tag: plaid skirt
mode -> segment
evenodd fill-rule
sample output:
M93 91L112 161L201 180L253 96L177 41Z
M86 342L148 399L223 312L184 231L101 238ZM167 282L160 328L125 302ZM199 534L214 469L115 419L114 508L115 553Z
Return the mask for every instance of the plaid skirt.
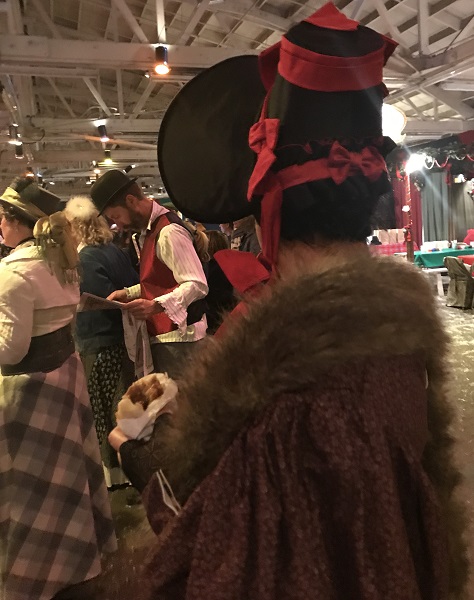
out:
M87 580L99 574L101 570L101 553L116 551L116 541L107 491L104 480L98 443L82 365L78 356L73 353L61 367L51 372L0 377L0 536L1 600L48 600L65 587Z

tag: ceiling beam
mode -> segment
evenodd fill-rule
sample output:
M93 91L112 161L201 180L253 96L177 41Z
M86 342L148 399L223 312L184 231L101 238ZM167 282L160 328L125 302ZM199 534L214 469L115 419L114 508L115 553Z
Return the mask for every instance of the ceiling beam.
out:
M428 18L429 15L428 10L428 0L417 0L418 6L418 14L417 23L419 43L419 54L424 55L429 54L429 41Z
M125 0L111 0L113 5L117 8L137 38L143 43L150 43L146 35L143 31L129 7Z
M461 100L459 92L447 92L434 85L433 86L423 87L420 88L421 91L437 99L451 108L461 115L465 119L474 119L474 109Z
M156 0L155 6L156 8L156 15L157 37L158 43L166 43L167 38L166 31L165 13L164 6L164 0Z
M201 0L197 5L185 27L178 37L175 41L175 45L186 45L189 40L191 39L192 33L199 22L199 21L208 8L209 6L209 0Z
M447 120L433 121L422 121L412 120L408 122L403 132L408 135L431 135L437 137L448 134L455 134L465 132L473 129L473 123L468 121L464 121L460 119L445 119Z
M89 78L83 78L84 82L90 91L91 93L107 116L111 116L112 112L111 111L103 99L101 95L97 89Z
M0 61L5 65L16 65L65 66L109 68L134 69L148 71L154 63L155 59L153 46L149 44L141 44L105 41L96 42L92 41L60 40L36 36L1 35L0 40ZM196 46L190 47L170 45L169 50L169 62L175 68L186 68L203 69L232 56L241 55L243 51L230 48L216 48ZM247 54L255 54L252 50Z
M32 123L36 128L43 129L48 133L58 132L65 133L71 133L78 132L82 133L93 132L97 129L94 123L95 119L71 119L49 118L42 118L34 117ZM158 132L161 123L161 119L126 119L110 118L106 120L106 126L116 137L123 133L143 133ZM30 133L34 131L33 128Z

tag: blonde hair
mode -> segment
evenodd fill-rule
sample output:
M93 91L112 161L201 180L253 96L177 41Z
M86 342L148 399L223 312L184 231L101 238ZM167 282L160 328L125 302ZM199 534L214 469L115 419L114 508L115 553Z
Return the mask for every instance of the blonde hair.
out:
M210 260L210 256L208 252L209 240L206 234L195 227L191 222L187 221L182 222L191 234L193 239L193 244L197 254L201 262L207 262Z
M78 280L77 266L79 261L76 246L74 242L70 223L62 212L57 212L53 214L42 218L37 221L34 227L33 232L37 244L43 257L55 273L61 284L77 282Z
M88 246L97 246L111 242L113 238L113 234L107 222L104 217L100 216L90 197L84 195L80 196L74 196L68 201L64 212L72 227L73 233L78 243Z

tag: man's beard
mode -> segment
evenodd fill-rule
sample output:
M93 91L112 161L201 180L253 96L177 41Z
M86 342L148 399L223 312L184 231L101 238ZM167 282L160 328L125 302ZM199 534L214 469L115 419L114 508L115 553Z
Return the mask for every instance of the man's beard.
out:
M141 215L134 213L128 210L130 223L122 228L126 231L138 232L146 228L150 219L145 218Z

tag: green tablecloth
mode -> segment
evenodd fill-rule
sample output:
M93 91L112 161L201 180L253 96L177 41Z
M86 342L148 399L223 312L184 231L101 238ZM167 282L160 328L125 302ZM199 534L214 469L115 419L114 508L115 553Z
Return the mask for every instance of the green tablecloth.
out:
M462 250L455 250L449 249L431 252L414 251L414 264L421 267L428 268L439 268L444 266L443 260L447 256L456 257L462 255L469 255L474 254L474 248L466 248Z

